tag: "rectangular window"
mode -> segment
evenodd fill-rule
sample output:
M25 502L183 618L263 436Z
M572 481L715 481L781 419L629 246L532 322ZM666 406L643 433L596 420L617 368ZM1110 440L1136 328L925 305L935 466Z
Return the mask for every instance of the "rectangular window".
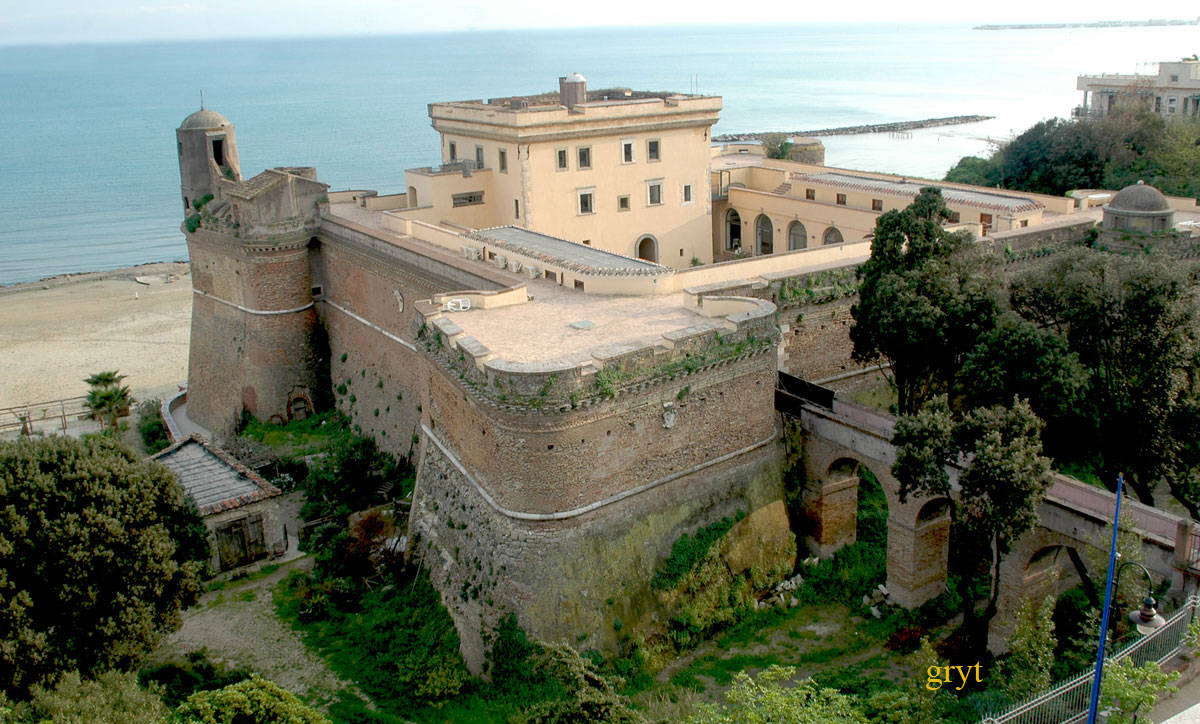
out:
M514 199L514 219L520 219L520 208L518 199Z
M618 211L630 211L630 197L627 195L618 196Z
M632 139L622 140L622 163L634 163L634 142Z
M213 158L217 166L225 166L226 163L224 151L224 139L213 139L212 144Z
M1178 99L1175 97L1170 97L1168 100L1168 113L1172 114L1176 112L1177 108L1177 103Z
M838 193L836 196L836 203L839 205L846 205L847 201L846 194Z
M1026 218L1026 220L1020 220L1019 224L1019 228L1027 228L1029 224L1029 222Z
M475 148L475 159L476 167L481 169L484 168L484 151L483 147L477 145Z
M883 204L882 200L878 199L872 199L872 211L883 211Z
M469 205L476 205L483 204L483 191L473 191L452 195L452 206L457 207Z
M660 141L656 139L647 141L647 157L648 161L660 161Z
M807 188L805 191L805 200L815 200L816 195L815 193L815 189Z
M579 214L590 214L594 213L594 202L593 204L594 192L591 190L578 191L578 204Z
M499 171L503 173L507 173L507 153L505 149L498 149L498 165Z
M692 201L692 187L689 183L682 186L682 199L684 204L690 204Z
M979 218L981 225L982 223L984 234L990 231L992 227L993 221L993 217L991 214L981 213Z
M960 223L960 213L956 211L950 211L949 221L952 223Z
M655 182L649 182L647 187L648 191L648 205L653 206L662 204L662 183L657 181Z
M556 154L557 170L566 170L568 167L568 156L567 149L563 148L564 149L557 149Z
M578 160L578 169L590 169L591 167L590 147L580 147L577 152Z
M457 155L456 142L450 141L448 145L448 153L449 161L454 163L457 159Z

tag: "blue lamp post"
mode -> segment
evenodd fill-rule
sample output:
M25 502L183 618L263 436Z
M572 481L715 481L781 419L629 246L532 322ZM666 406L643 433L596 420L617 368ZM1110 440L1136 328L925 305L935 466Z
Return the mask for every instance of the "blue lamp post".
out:
M1119 475L1113 522L1113 527L1103 609L1091 695L1090 706L1087 720L1087 724L1095 724L1098 711L1099 699L1104 666L1108 624L1112 600L1115 590L1119 588L1120 573L1126 567L1132 565L1138 567L1146 577L1148 586L1152 591L1153 584L1148 570L1143 566L1135 562L1127 562L1118 567L1116 566L1120 508L1123 495L1123 475ZM1165 624L1164 620L1157 612L1155 599L1148 594L1143 601L1141 609L1133 611L1129 614L1129 619L1141 634L1145 635Z

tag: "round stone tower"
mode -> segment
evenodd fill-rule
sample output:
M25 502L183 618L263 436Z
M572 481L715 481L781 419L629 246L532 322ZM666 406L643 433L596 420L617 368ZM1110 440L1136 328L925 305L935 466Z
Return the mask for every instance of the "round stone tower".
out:
M195 211L195 203L207 195L215 195L217 177L223 177L235 181L241 180L234 126L220 114L203 108L187 116L176 131L183 205L186 217Z
M320 362L311 347L317 319L311 289L308 246L319 228L327 186L316 181L314 170L294 167L271 169L245 181L241 177L233 125L218 113L203 108L187 117L177 130L182 197L193 292L188 379L188 417L218 435L232 430L245 413L263 420L285 421L310 414L328 381L319 379Z

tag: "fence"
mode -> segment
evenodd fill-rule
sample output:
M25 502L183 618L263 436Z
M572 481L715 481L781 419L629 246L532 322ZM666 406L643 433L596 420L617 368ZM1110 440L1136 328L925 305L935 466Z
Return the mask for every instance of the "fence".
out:
M1076 724L1085 720L1088 712L1094 672L1089 670L1001 713L984 717L981 724ZM1164 626L1134 641L1110 657L1108 661L1130 658L1139 665L1149 661L1161 664L1181 651L1184 636L1200 602L1200 596L1190 596L1182 607L1169 618Z
M0 408L0 434L15 432L26 435L50 429L67 432L69 422L91 416L91 412L85 405L86 397L76 397L5 408Z

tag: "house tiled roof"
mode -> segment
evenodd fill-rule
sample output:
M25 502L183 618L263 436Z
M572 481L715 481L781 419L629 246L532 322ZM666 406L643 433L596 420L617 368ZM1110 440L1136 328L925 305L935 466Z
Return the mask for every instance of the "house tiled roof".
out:
M672 270L659 264L614 253L579 243L513 226L503 226L478 230L467 234L467 237L493 245L498 249L505 248L543 262L558 265L578 272L595 274L644 275L670 274Z
M228 454L197 436L193 436L176 443L151 457L173 471L187 494L196 504L203 517L281 495L281 491Z
M880 178L841 172L826 172L811 174L792 173L791 178L794 184L808 181L825 186L915 199L921 189L932 186L940 189L948 204L973 207L1012 214L1032 212L1044 208L1042 204L1030 198L1011 194L978 190L971 190L942 185L935 182Z

